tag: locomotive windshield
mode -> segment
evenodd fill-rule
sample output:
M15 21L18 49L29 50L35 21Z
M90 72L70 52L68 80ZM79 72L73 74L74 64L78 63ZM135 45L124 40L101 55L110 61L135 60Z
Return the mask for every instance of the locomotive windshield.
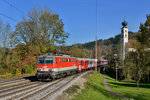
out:
M39 58L38 60L38 64L44 64L44 58Z
M53 58L52 57L48 58L39 57L38 62L38 64L53 64Z
M53 58L45 58L46 65L47 64L53 64Z

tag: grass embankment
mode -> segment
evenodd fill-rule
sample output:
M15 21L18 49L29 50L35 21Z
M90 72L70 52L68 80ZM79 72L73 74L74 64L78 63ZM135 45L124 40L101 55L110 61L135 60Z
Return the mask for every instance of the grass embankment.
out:
M137 86L135 82L125 82L121 81L116 83L115 80L116 79L111 78L108 76L107 75L108 84L111 89L116 92L125 96L130 97L128 98L133 98L137 100L150 100L150 83L142 83L141 82L140 87L137 91Z
M75 96L77 97L72 99L74 100L118 100L119 97L116 96L107 91L105 87L104 86L104 80L102 75L98 73L93 73L91 77L90 77L88 81L85 85L85 89L82 90L80 94L78 94L78 96Z

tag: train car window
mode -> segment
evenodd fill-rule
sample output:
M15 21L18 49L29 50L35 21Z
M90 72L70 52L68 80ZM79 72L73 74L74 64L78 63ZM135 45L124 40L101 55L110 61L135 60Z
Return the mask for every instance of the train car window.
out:
M87 60L87 64L88 66L88 62Z
M84 65L84 61L81 61L82 64L80 65Z
M85 61L85 65L87 65L87 61Z
M71 59L72 61L70 62L75 62L75 59Z
M69 59L69 62L72 62L72 59Z
M74 62L74 59L71 59L71 62Z
M90 60L90 64L93 64L92 60L91 62Z
M60 59L60 62L64 62L64 59Z
M59 62L62 62L62 59L60 59Z
M68 62L68 59L65 59L65 62Z
M45 58L46 65L47 64L53 64L53 58Z
M65 62L68 62L68 59L65 59Z
M44 64L44 58L39 58L38 60L38 64Z
M81 61L81 65L83 65L83 61Z

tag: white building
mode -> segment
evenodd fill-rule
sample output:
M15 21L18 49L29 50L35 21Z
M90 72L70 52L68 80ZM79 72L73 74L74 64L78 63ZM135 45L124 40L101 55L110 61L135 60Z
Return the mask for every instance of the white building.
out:
M125 60L126 50L126 43L128 43L128 28L125 26L127 26L127 22L125 21L123 22L122 23L123 27L121 29L121 54L120 52L121 56L120 56L122 60Z

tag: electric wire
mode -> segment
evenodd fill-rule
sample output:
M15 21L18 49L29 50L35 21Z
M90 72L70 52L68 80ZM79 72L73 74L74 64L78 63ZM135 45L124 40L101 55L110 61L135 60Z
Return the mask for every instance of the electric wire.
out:
M0 15L5 17L15 22L16 22L18 21L13 18L2 13L0 13Z
M14 8L23 14L24 14L24 12L15 6L10 3L6 0L2 0L10 6Z

